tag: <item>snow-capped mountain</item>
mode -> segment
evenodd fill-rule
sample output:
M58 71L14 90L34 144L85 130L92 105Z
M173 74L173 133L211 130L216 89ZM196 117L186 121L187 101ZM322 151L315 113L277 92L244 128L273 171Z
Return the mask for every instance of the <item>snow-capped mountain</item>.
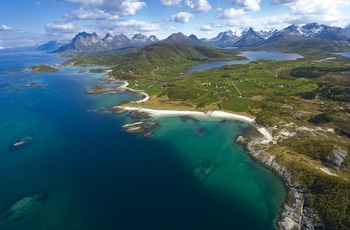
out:
M233 46L233 45L240 37L242 33L237 31L233 32L232 30L228 30L220 33L215 37L210 39L202 39L203 42L213 45L221 47L226 47Z
M315 38L323 40L344 41L349 40L343 32L341 28L337 27L333 27L324 25L320 25L316 23L310 23L301 27L294 25L292 25L282 30L278 31L277 31L268 39L271 40L275 40L279 38L284 38L298 40L302 39Z
M246 47L255 46L261 44L265 39L251 28L248 29L250 30L243 31L242 36L236 41L234 45L240 47Z
M267 39L273 35L275 33L277 33L275 32L279 30L272 30L268 31L260 30L261 31L256 31L256 33L262 37L262 38Z
M343 28L317 24L318 23L311 23L301 26L291 25L281 30L261 31L256 31L252 28L242 31L235 31L229 30L219 33L217 36L210 39L199 39L193 34L188 37L181 32L172 34L161 42L170 43L176 42L179 43L185 43L193 45L207 44L219 47L253 47L282 40L297 41L311 39L315 39L333 41L341 41L350 42L350 26ZM108 34L101 40L96 33L91 34L83 32L76 35L74 39L68 44L62 46L54 52L87 52L108 50L147 45L159 41L155 35L148 37L140 33L134 35L131 39L123 34L113 36ZM40 46L41 49L56 44L53 42Z
M308 37L317 38L325 40L345 41L347 38L345 34L343 32L342 28L338 27L333 27L324 25L320 25L316 23L310 23L301 27L300 30L303 35Z
M100 39L98 35L95 33L90 34L85 32L77 34L71 42L62 46L54 51L52 52L94 52L101 51L110 50L128 47L133 46L139 46L147 44L158 41L158 39L153 35L148 37L139 33L135 35L130 40L126 35L122 34L113 36L107 33L103 39Z

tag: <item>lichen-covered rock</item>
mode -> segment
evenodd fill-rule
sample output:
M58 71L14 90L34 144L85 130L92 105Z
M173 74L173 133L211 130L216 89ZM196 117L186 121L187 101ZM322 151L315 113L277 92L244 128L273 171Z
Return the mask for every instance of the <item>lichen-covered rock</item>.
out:
M342 167L342 163L343 163L348 154L349 153L345 151L340 149L335 149L332 151L332 155L326 157L327 163L328 163L330 167L332 167L336 169L340 169Z

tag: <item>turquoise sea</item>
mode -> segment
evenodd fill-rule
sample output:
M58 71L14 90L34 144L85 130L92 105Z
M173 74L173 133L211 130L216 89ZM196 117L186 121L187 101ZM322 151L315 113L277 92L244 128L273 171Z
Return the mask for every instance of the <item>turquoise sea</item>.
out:
M90 73L88 67L63 67L57 72L33 74L27 67L39 64L57 65L65 60L51 55L30 52L24 53L0 54L0 229L6 230L71 229L268 229L274 229L274 224L286 193L282 181L273 173L252 160L240 145L235 144L235 139L249 126L243 122L208 118L183 118L172 116L156 118L159 123L152 138L141 138L137 135L126 133L120 126L132 121L128 114L116 115L107 110L108 106L127 100L137 100L140 96L126 92L114 94L89 95L83 92L99 82L106 73ZM21 146L13 149L13 144L24 138L31 140Z

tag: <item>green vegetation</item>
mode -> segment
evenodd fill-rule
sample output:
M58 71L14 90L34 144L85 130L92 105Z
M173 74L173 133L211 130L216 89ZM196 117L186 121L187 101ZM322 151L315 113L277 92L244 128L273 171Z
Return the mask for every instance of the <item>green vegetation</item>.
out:
M51 66L45 65L38 65L36 66L32 66L28 68L32 69L33 74L34 73L49 72L56 72L60 70Z
M187 89L183 87L171 87L162 93L162 95L165 94L169 99L174 100L181 100L196 99L204 95L205 93L205 91L198 89L193 89L195 88L189 89Z
M318 174L312 173L307 173L302 178L303 182L306 186L307 197L307 201L312 206L316 208L322 220L324 221L325 229L335 229L333 230L349 229L350 223L350 211L349 207L350 199L350 183L341 179L329 176L322 176Z
M106 69L101 68L98 68L94 69L90 69L89 72L94 73L102 73L106 71Z
M138 49L99 53L92 55L86 54L80 57L76 57L68 62L83 65L95 64L108 66L113 70L112 75L119 79L126 79L134 90L144 90L151 96L151 100L143 104L144 107L172 109L195 109L205 111L217 109L241 113L255 117L258 124L268 127L283 127L285 136L274 144L270 143L264 153L274 155L278 163L290 170L297 185L306 191L309 213L314 213L320 216L326 229L350 229L350 186L348 181L350 177L350 157L346 156L335 176L328 175L317 168L331 165L333 158L333 153L336 149L350 153L350 59L322 53L326 50L339 50L346 49L345 44L324 41L317 43L306 41L279 43L282 51L301 51L305 58L292 61L267 61L261 60L242 65L230 65L204 71L188 73L186 69L199 63L218 60L238 59L236 50L216 50L212 48L179 44L155 44ZM103 89L95 88L90 92L103 92ZM288 137L288 132L296 134Z
M250 99L242 98L233 98L228 100L223 103L222 102L222 107L225 111L226 110L237 112L243 112L247 111L249 107L255 103L255 101Z
M296 142L293 140L290 144L290 145L294 151L299 153L310 157L317 160L319 159L326 162L326 158L328 155L329 157L332 152L334 148L334 143L331 141L327 141L316 139L311 139L309 138L305 140L300 140Z
M321 77L322 76L329 73L350 72L350 67L326 67L308 66L302 66L304 67L299 67L295 68L290 71L290 75L294 77L313 78Z
M309 122L310 123L315 125L319 125L331 122L332 120L332 118L328 115L324 113L320 114L319 114L313 117L308 120Z

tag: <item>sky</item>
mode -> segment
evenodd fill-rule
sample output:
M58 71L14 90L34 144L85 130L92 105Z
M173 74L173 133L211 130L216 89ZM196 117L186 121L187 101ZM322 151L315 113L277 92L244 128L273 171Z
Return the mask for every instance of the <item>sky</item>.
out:
M181 32L187 35L195 34L198 38L211 38L217 36L219 32L230 30L235 31L241 31L250 27L256 30L265 30L282 29L292 24L303 25L312 22L316 22L320 24L343 27L350 25L350 0L36 0L0 0L0 49L13 47L39 45L51 40L70 40L78 33L84 31L91 33L96 32L102 39L107 32L113 35L124 34L131 38L135 33L141 33L148 36L155 35L161 40L173 33Z

